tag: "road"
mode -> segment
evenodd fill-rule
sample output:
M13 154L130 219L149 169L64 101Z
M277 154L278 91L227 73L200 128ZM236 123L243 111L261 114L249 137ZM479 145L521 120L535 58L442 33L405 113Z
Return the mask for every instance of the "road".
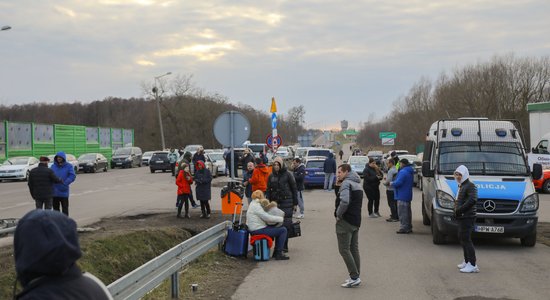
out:
M234 299L366 299L451 299L463 296L481 295L487 297L521 299L548 299L550 288L546 281L550 276L550 247L540 244L533 248L522 248L517 239L475 240L481 273L477 274L460 274L456 268L462 257L461 247L457 243L441 246L432 245L429 227L422 226L420 208L420 191L416 189L413 204L414 235L396 235L397 223L387 223L383 218L367 219L364 207L363 222L360 233L360 248L362 260L362 286L355 289L343 289L338 286L347 276L346 269L337 249L333 218L334 194L317 190L309 190L305 193L306 217L302 223L303 236L290 241L290 261L271 261L259 264L249 275L234 295ZM174 211L176 189L173 178L167 173L150 174L148 168L122 169L96 174L79 174L71 188L70 213L82 227L105 217L139 214L149 212ZM0 218L20 217L34 207L25 182L0 183ZM541 195L540 221L550 222L550 195ZM384 196L381 200L381 212L386 218L389 213ZM220 209L220 201L212 201L213 209ZM212 195L219 195L219 188L213 188ZM191 210L195 217L199 215L199 210Z

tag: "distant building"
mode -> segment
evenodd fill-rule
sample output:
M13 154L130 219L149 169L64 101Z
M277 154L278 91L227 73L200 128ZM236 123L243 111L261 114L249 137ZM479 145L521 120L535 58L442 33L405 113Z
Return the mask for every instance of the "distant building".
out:
M348 121L346 120L342 120L341 123L341 129L342 131L346 131L348 128Z

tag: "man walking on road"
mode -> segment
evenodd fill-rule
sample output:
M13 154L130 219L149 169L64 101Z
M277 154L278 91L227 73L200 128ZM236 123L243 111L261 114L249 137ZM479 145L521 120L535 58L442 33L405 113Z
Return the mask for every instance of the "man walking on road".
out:
M358 246L358 235L361 222L361 211L362 207L363 191L360 184L361 180L358 174L352 171L350 164L341 164L337 171L337 181L341 183L335 204L336 230L339 251L346 265L350 277L340 286L347 288L358 286L361 282L360 275L360 256Z
M55 174L62 182L54 185L53 201L53 209L60 212L60 205L63 213L68 216L70 211L68 210L69 204L69 196L70 192L69 185L73 183L76 178L76 175L73 168L71 164L66 162L66 157L65 153L61 151L62 152L58 152L54 158L54 162L51 168Z
M332 191L336 170L336 161L333 154L331 153L330 152L328 158L324 161L323 170L325 174L324 189L324 190L328 191Z
M28 186L32 197L35 201L37 209L52 209L53 184L57 183L61 183L61 181L48 166L49 158L45 156L41 156L39 160L40 160L38 167L31 170L28 179Z
M390 183L390 186L394 187L394 197L397 202L399 221L400 219L400 229L395 233L402 234L407 234L412 233L412 218L411 203L413 195L414 175L414 171L410 165L408 160L404 158L400 160L400 168L398 172L396 180Z

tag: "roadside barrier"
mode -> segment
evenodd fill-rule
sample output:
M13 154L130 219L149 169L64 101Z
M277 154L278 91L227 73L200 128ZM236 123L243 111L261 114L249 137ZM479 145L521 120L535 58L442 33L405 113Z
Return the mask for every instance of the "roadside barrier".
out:
M114 299L139 299L159 285L167 278L171 276L171 293L172 299L177 299L179 295L179 270L188 264L217 245L220 249L224 241L226 235L227 229L231 226L231 222L225 221L198 234L178 245L174 247L112 283L107 287Z

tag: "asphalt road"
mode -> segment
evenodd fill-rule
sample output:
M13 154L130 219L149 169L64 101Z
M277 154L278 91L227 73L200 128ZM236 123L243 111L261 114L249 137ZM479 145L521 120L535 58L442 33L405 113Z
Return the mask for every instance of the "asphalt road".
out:
M475 240L481 273L477 274L460 274L455 266L462 260L461 248L457 243L441 246L432 245L429 227L422 226L420 208L420 191L416 189L413 204L413 217L414 235L396 235L397 223L386 223L384 218L368 219L364 208L364 219L360 234L363 285L354 289L344 289L339 286L347 276L346 268L338 252L332 214L334 203L334 194L317 190L310 190L305 193L306 217L302 223L303 236L290 241L289 261L272 261L261 263L248 276L235 294L233 299L366 299L451 299L459 297L480 295L486 297L520 299L549 299L550 287L547 283L550 273L550 247L540 244L533 248L521 247L518 239L492 240ZM75 183L71 187L70 214L82 227L102 218L154 212L175 211L176 188L173 177L166 173L149 174L148 168L110 170L106 173L90 174L79 174ZM0 182L0 218L19 218L34 207L25 182ZM541 221L550 222L550 195L541 195L539 215ZM381 202L381 212L386 218L389 212L383 195ZM212 202L213 209L220 209L220 200ZM219 195L220 188L213 187L212 195ZM200 211L196 209L191 212L193 217L199 217ZM3 238L3 244L10 243L9 239Z

